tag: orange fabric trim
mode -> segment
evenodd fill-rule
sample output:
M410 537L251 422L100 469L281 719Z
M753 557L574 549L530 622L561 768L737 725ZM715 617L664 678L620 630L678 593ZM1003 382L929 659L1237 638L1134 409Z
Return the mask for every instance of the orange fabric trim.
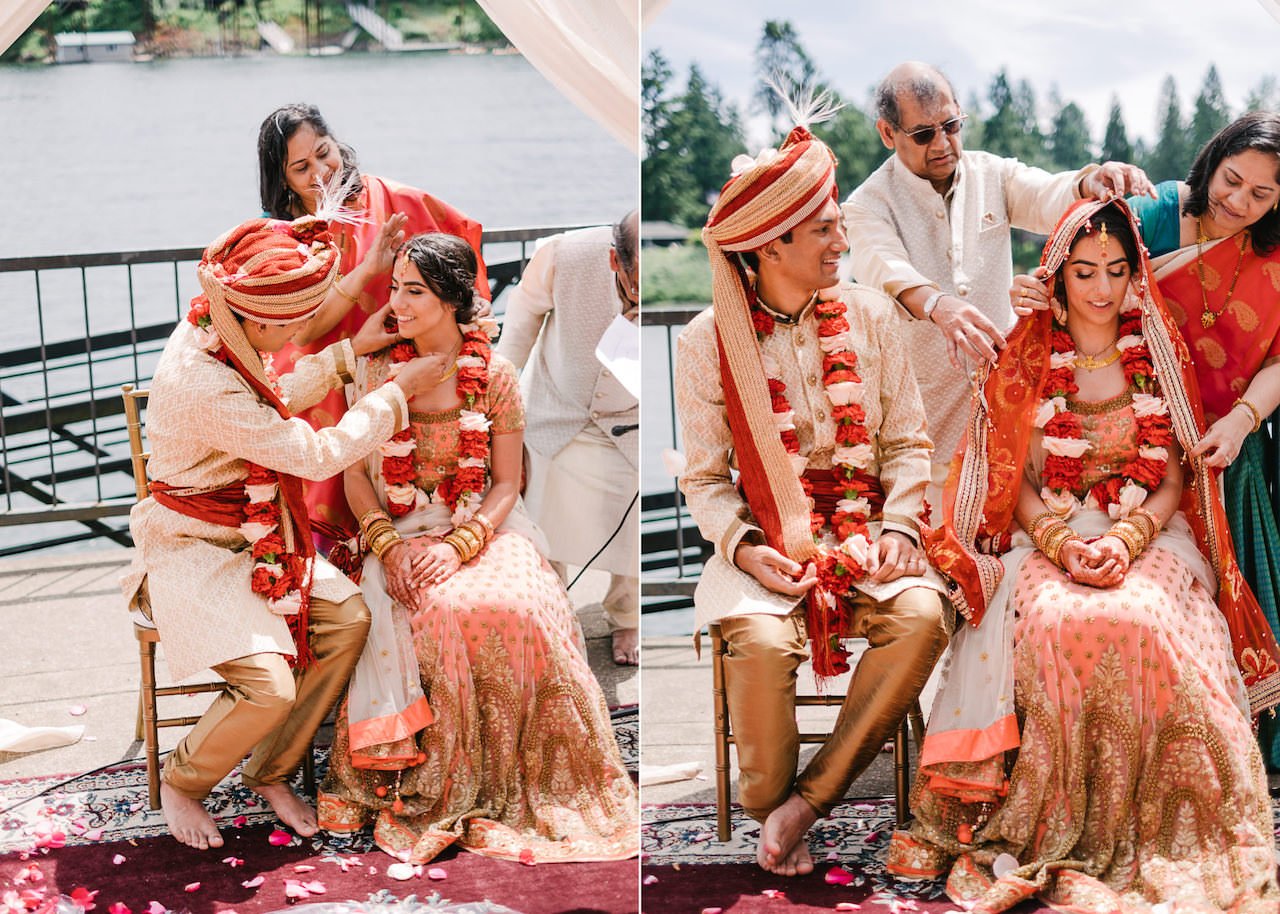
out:
M1010 714L999 719L989 727L981 730L951 730L934 733L927 732L919 764L921 768L933 765L955 762L973 762L991 758L1001 752L1017 748L1020 744L1019 732L1016 715Z
M389 743L407 738L433 721L434 717L425 697L421 697L402 712L372 719L351 723L349 739L352 750L352 757L357 758L358 750L374 745Z

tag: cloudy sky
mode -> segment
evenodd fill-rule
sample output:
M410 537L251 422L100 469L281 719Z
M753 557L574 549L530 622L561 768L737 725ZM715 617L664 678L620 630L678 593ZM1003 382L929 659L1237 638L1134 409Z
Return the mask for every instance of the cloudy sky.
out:
M1280 70L1280 0L1009 0L827 0L671 0L644 32L644 49L660 48L683 83L689 62L696 61L728 98L745 102L752 88L754 49L766 18L790 19L823 75L845 95L861 102L884 73L900 60L921 59L938 65L953 79L963 105L973 92L984 100L992 77L1003 66L1014 80L1030 80L1047 121L1049 87L1056 85L1063 99L1083 106L1096 142L1102 135L1113 94L1119 97L1130 138L1155 138L1159 89L1166 75L1174 76L1187 117L1209 66L1216 63L1232 113L1240 113L1245 95L1267 74Z

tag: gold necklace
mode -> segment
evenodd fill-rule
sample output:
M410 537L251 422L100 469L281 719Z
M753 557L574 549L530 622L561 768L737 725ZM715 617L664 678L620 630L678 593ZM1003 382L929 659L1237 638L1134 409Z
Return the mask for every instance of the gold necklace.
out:
M1111 355L1101 358L1096 355L1088 355L1077 350L1076 359L1076 367L1089 371L1097 370L1108 366L1116 362L1122 356L1118 347ZM1114 342L1107 347L1109 349L1115 345Z
M1250 233L1246 229L1240 233L1239 254L1230 286L1220 308L1215 312L1210 309L1205 282L1203 258L1203 244L1209 240L1202 227L1202 219L1197 217L1197 263L1198 275L1202 297L1202 310L1201 321L1203 329L1208 329L1213 326L1232 300L1245 255Z

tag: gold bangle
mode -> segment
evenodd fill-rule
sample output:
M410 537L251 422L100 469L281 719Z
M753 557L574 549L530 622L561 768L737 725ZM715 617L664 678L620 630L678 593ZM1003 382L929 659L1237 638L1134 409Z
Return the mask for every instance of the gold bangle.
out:
M478 537L481 545L487 543L490 532L483 524L476 520L472 519L465 522L462 526L471 531Z
M1040 538L1036 544L1038 549L1042 552L1053 562L1057 565L1057 555L1061 545L1072 532L1065 523L1060 525L1052 525Z
M396 531L392 530L391 532L382 536L371 543L370 547L376 557L381 561L386 552L396 543L402 541L400 534Z
M364 532L367 539L372 540L380 539L384 535L396 532L394 525L388 520L383 519L379 519L372 522Z
M1045 510L1032 518L1024 527L1024 528L1029 535L1033 535L1039 524L1045 520L1052 518L1056 519L1058 515L1054 512L1049 510Z
M1129 553L1130 562L1135 561L1145 548L1146 538L1136 525L1126 520L1122 520L1113 525L1106 535L1114 536L1124 543Z
M478 550L473 544L456 535L456 533L450 533L443 540L450 545L457 551L462 562L465 563L471 560L475 555Z
M339 293L343 297L354 303L358 303L358 296L351 294L342 288L339 281L335 280L333 284L333 289Z
M381 518L390 521L389 517L383 509L379 508L373 508L366 512L359 518L358 523L361 530L365 532L371 522L371 518Z
M1062 535L1064 531L1071 530L1066 523L1059 519L1048 524L1038 525L1032 535L1033 541L1037 548L1044 552L1047 544L1052 540Z
M1263 420L1261 414L1255 406L1245 398L1241 397L1234 401L1232 408L1243 405L1252 415L1254 422L1252 432L1257 432L1261 426Z
M495 526L487 516L481 512L477 512L473 519L482 525L486 531L486 539L491 538L495 534L496 530Z
M1143 507L1138 507L1134 509L1133 513L1147 518L1152 527L1151 538L1154 539L1163 528L1163 523L1155 513Z
M1066 544L1075 541L1080 541L1081 538L1072 530L1069 527L1066 535L1059 538L1051 545L1051 551L1046 552L1046 557L1056 566L1060 568L1064 567L1061 560L1061 553Z
M446 536L443 540L443 542L449 545L458 555L460 561L466 563L465 550L452 536Z

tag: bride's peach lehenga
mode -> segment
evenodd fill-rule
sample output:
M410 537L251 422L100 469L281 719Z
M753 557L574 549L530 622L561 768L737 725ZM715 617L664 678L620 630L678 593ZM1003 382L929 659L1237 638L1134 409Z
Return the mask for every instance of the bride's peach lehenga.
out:
M423 686L434 720L413 736L421 761L403 770L365 770L352 766L346 702L340 710L330 768L318 801L322 828L337 832L355 831L373 821L378 847L416 863L428 861L454 842L476 853L530 863L625 859L638 853L637 793L620 756L603 694L587 662L581 630L564 587L529 539L503 525L481 553L438 587L423 589L406 609ZM417 444L417 485L428 492L456 468L458 457L458 410L410 414ZM490 417L494 435L523 428L523 414L513 366L494 356L487 401L476 405ZM385 375L385 365L371 364L356 383L375 387ZM391 745L364 750L364 754L397 754ZM421 536L421 543L439 542L438 537Z
M1259 910L1276 911L1275 856L1266 779L1249 723L1245 690L1232 656L1227 625L1213 598L1182 557L1157 541L1133 564L1121 585L1103 590L1075 583L1037 550L1021 562L1014 587L1014 702L1022 740L1007 781L1007 794L997 806L968 803L922 788L913 793L914 827L894 835L890 867L900 875L939 876L949 871L948 892L956 900L982 900L982 910L999 910L1038 892L1054 903L1095 911L1142 909L1145 899L1180 900L1177 910L1230 910L1240 900L1253 899ZM1128 395L1101 404L1071 403L1093 447L1087 454L1079 496L1137 455L1136 426ZM998 788L1006 775L1000 756L967 766L949 766L952 779ZM1025 866L994 889L984 871L1004 852ZM976 834L970 843L958 839L967 827Z

